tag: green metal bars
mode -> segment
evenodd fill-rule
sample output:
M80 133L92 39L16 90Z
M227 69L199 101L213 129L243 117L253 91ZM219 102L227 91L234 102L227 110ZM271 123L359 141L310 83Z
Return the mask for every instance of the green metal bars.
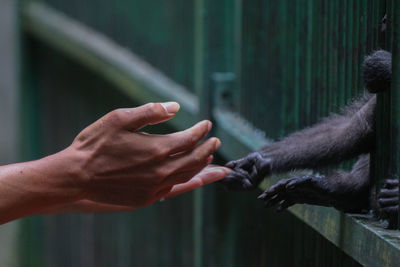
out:
M385 12L382 6L383 1L266 1L260 0L243 6L242 79L239 108L240 113L259 128L265 130L267 136L275 138L299 128L314 123L320 118L348 103L363 90L362 79L360 70L364 56L378 47L378 36L380 24ZM276 111L280 112L281 116L275 116Z
M104 0L92 1L86 0L82 1L78 0L67 1L59 0L42 1L77 20L89 26L114 40L120 45L131 49L138 55L158 68L180 83L188 88L193 88L193 59L194 45L192 36L194 23L194 1L177 0L173 1L132 1L116 0L110 1Z

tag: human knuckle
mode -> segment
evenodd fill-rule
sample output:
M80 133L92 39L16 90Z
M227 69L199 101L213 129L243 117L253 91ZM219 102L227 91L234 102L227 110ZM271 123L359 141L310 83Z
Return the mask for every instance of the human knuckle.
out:
M154 149L155 153L153 155L153 159L157 161L161 161L165 160L168 156L168 153L166 149L165 148L161 148L159 147Z
M117 124L121 124L123 122L125 113L124 113L123 109L115 109L109 113L109 119L110 119L112 123Z
M154 102L149 102L151 103L146 103L148 104L144 105L144 109L149 110L154 110L156 105Z
M166 146L160 146L158 149L158 154L160 158L166 158L164 157L168 156L170 149Z
M148 110L153 113L160 114L164 114L165 112L165 110L160 103L156 103L150 102L152 103L147 104L147 110Z

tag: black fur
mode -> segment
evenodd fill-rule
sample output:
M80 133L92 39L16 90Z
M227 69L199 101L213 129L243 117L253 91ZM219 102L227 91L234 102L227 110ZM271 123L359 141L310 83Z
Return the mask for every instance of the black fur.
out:
M363 66L363 70L365 85L368 91L372 93L377 93L383 91L387 88L390 87L392 71L391 64L391 54L388 52L383 50L379 50L370 55L365 58Z
M375 149L375 122L376 96L367 92L366 94L347 108L340 114L334 114L324 119L319 123L313 126L294 133L257 151L241 159L229 162L225 165L234 170L220 182L229 190L250 190L255 189L265 176L297 169L316 168L338 163L359 156L358 160L350 172L338 171L324 177L310 176L294 177L280 181L258 197L263 200L267 207L275 207L279 210L283 210L296 203L303 203L330 206L346 212L361 212L368 211L371 207L371 187L369 169L369 153ZM389 88L391 79L391 53L380 50L365 58L363 66L365 83L369 92L380 92ZM387 182L393 187L389 189L384 187L378 195L378 202L384 217L397 217L397 202L393 200L398 198L398 184Z

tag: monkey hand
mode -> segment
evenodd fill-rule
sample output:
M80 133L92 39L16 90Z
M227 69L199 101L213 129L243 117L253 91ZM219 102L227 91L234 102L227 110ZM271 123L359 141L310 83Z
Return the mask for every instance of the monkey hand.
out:
M228 162L225 166L233 170L231 173L230 173L222 180L220 182L227 190L240 191L246 191L253 190L259 185L266 175L269 175L271 170L271 158L262 155L258 152L254 152L243 158L233 161Z
M295 204L308 204L328 206L333 206L332 199L326 186L322 178L311 176L304 176L300 177L295 177L281 180L263 193L258 198L262 200L266 208L275 207L278 212L282 211Z
M385 181L383 187L379 190L378 195L378 203L380 211L380 215L383 219L387 219L389 223L388 228L392 229L396 227L398 223L398 218L399 186L399 179L389 179Z

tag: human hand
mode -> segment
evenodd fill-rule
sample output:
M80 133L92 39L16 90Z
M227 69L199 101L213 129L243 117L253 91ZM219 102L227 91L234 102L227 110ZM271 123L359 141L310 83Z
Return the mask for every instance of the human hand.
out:
M208 184L212 183L221 179L225 177L231 170L227 168L214 165L209 165L197 174L186 182L182 184L178 184L173 186L170 192L163 196L161 195L162 199L171 198L182 194ZM101 203L85 199L74 202L53 207L49 209L42 210L42 214L76 213L78 212L87 213L112 212L127 211L131 211L136 209L136 207L125 206L119 205L113 205ZM155 202L159 199L154 199Z
M239 191L246 191L253 190L259 185L266 175L270 175L271 165L271 160L269 157L263 156L258 152L253 152L243 158L236 160L228 162L225 166L233 170L232 172L227 175L224 179L220 181L220 184L228 190Z
M130 109L121 109L113 111L103 117L82 131L75 139L71 146L60 153L64 153L64 158L69 158L70 174L68 178L71 184L78 186L81 190L78 200L84 200L113 205L120 205L138 208L146 206L161 198L170 192L174 185L186 182L211 162L213 153L219 148L221 142L216 138L210 138L201 144L197 143L205 137L211 128L211 122L203 121L184 131L165 135L148 134L137 131L147 125L159 123L171 119L179 109L179 104L171 102L163 105L159 103L153 103Z

